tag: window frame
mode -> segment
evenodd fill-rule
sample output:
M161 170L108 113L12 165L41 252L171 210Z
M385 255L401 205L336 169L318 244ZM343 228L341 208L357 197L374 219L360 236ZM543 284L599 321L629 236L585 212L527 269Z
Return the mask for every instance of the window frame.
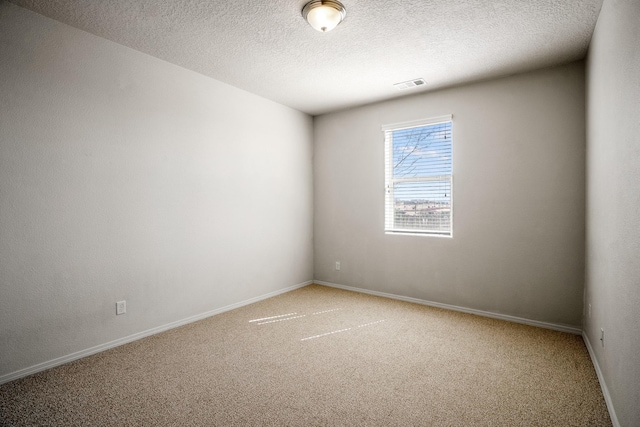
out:
M453 193L454 185L453 144L453 114L441 116L384 125L381 128L384 140L384 230L385 234L402 235L429 236L453 238ZM394 131L441 124L451 122L451 172L441 176L448 176L450 188L449 195L449 204L450 208L449 219L449 226L448 231L442 231L422 229L406 229L396 227L395 220L395 204L392 191L394 182L418 182L431 179L430 177L422 176L414 179L406 178L400 178L396 181L393 177L393 139L388 137L388 135L392 136Z

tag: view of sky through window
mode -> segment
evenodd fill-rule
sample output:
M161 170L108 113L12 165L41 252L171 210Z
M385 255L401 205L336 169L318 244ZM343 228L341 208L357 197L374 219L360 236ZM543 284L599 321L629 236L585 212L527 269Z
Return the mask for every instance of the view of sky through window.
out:
M450 200L452 167L451 156L452 147L451 140L451 122L434 125L410 128L393 131L393 160L394 196L395 201L435 201L444 202Z

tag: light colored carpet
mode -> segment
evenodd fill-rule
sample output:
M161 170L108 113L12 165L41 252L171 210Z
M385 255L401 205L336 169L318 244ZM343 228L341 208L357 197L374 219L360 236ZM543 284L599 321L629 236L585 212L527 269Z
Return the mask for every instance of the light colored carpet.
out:
M0 419L5 425L104 426L582 426L607 426L611 424L598 381L582 339L574 335L346 291L313 285L194 323L0 386Z

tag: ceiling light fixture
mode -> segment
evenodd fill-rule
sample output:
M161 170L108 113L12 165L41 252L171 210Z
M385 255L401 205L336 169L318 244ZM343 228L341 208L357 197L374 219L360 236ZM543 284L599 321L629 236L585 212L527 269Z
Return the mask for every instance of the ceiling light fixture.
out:
M302 10L302 15L315 30L322 32L328 32L334 28L343 20L346 15L346 10L341 2L333 0L313 0L306 4Z

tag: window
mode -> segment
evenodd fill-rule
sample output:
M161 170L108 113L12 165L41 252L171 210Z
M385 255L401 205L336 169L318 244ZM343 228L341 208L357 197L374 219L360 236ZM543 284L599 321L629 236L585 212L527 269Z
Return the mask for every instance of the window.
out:
M452 115L430 119L383 126L385 141L385 232L452 236Z

